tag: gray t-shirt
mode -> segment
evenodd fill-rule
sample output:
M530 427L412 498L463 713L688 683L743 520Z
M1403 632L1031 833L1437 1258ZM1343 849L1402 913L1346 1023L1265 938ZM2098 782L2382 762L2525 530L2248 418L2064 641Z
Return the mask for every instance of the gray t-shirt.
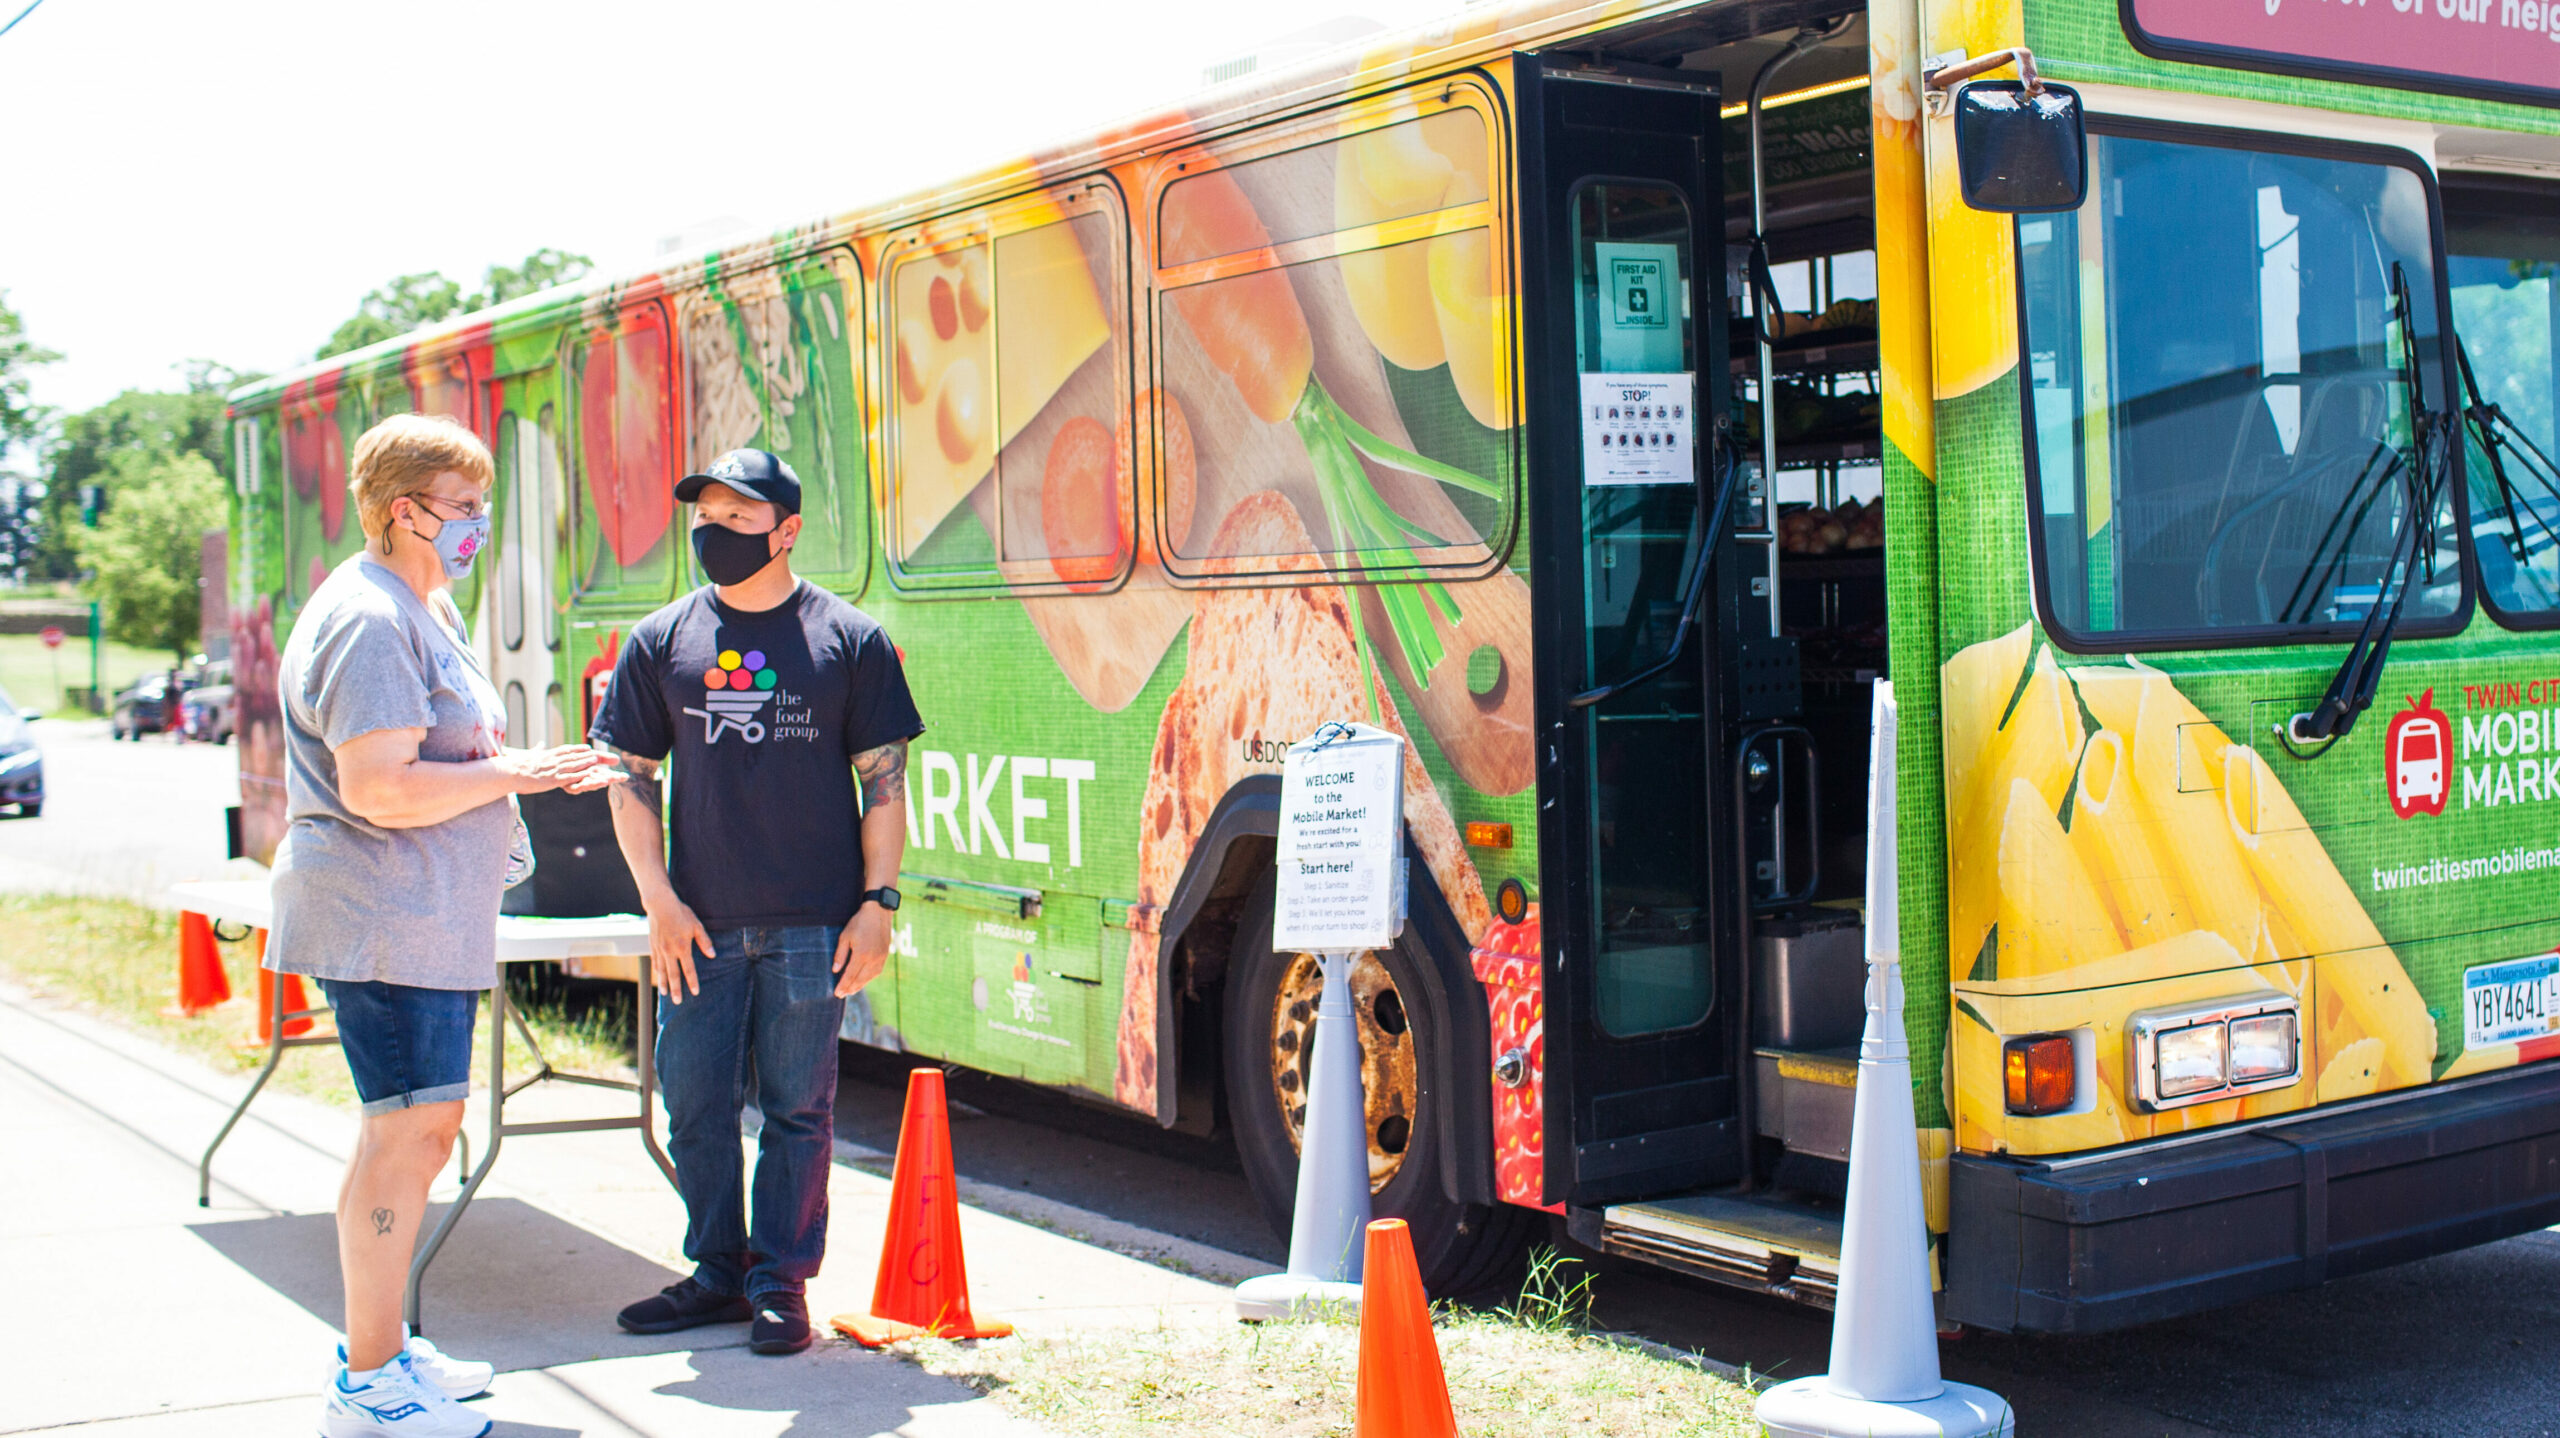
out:
M496 982L495 927L514 826L513 808L502 799L433 826L379 828L347 810L340 793L335 748L357 737L386 729L423 728L422 760L457 762L494 756L506 738L503 704L472 652L458 610L440 593L432 611L399 576L362 554L342 563L318 589L296 623L278 661L287 766L288 830L276 854L268 968L352 983L376 981L433 989L487 989Z

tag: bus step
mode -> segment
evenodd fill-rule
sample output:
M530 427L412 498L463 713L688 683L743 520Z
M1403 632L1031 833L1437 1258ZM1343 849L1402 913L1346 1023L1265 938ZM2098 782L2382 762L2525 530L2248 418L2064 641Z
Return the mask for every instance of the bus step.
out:
M1778 1196L1695 1196L1609 1206L1603 1213L1602 1251L1654 1263L1697 1276L1827 1308L1836 1300L1842 1225L1838 1208L1793 1204Z
M1857 1072L1857 1047L1851 1046L1814 1050L1756 1049L1754 1105L1757 1133L1780 1139L1789 1152L1845 1164L1848 1157Z

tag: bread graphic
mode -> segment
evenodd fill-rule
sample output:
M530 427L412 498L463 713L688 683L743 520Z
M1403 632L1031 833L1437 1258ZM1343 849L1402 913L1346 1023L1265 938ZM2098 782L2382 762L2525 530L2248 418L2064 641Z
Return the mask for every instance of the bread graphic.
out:
M1280 748L1331 720L1369 718L1351 599L1338 583L1312 582L1293 587L1217 589L1200 592L1192 620L1187 672L1171 697L1160 725L1141 813L1139 901L1153 914L1169 902L1204 824L1223 796L1246 775L1278 772ZM1471 942L1483 936L1491 918L1481 882L1465 853L1456 823L1408 741L1405 769L1405 816L1416 847ZM1160 956L1155 932L1134 932L1126 967L1115 1086L1116 1098L1139 1109L1155 1108ZM1267 556L1250 561L1258 573L1322 570L1306 527L1285 495L1267 489L1247 497L1224 517L1213 554ZM1376 722L1402 735L1407 729L1384 685L1372 680Z

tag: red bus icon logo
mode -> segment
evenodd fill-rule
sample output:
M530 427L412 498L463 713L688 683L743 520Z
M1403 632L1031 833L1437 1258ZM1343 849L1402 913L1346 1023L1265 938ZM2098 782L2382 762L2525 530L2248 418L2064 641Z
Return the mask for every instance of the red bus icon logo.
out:
M2387 793L2394 814L2403 820L2421 813L2441 815L2448 794L2451 751L2449 719L2433 706L2431 688L2394 716L2387 731L2385 754Z

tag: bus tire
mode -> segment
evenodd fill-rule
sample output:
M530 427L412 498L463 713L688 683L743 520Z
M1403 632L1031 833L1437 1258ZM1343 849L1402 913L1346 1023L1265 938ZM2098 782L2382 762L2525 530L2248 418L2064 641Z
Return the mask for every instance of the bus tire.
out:
M1446 1093L1449 1074L1425 1083L1413 1021L1431 1008L1401 1000L1422 982L1423 963L1410 930L1394 947L1363 957L1353 973L1354 1004L1362 1034L1364 1093L1371 1160L1373 1217L1406 1220L1426 1290L1436 1298L1461 1298L1485 1293L1510 1281L1537 1215L1510 1205L1466 1203L1448 1196L1436 1114L1428 1112L1434 1090ZM1291 1229L1298 1168L1297 1134L1304 1103L1291 1097L1305 1076L1305 1035L1313 1032L1315 968L1310 956L1276 953L1271 946L1273 882L1266 877L1244 907L1226 975L1222 1050L1230 1123L1247 1180L1274 1231L1285 1238Z

